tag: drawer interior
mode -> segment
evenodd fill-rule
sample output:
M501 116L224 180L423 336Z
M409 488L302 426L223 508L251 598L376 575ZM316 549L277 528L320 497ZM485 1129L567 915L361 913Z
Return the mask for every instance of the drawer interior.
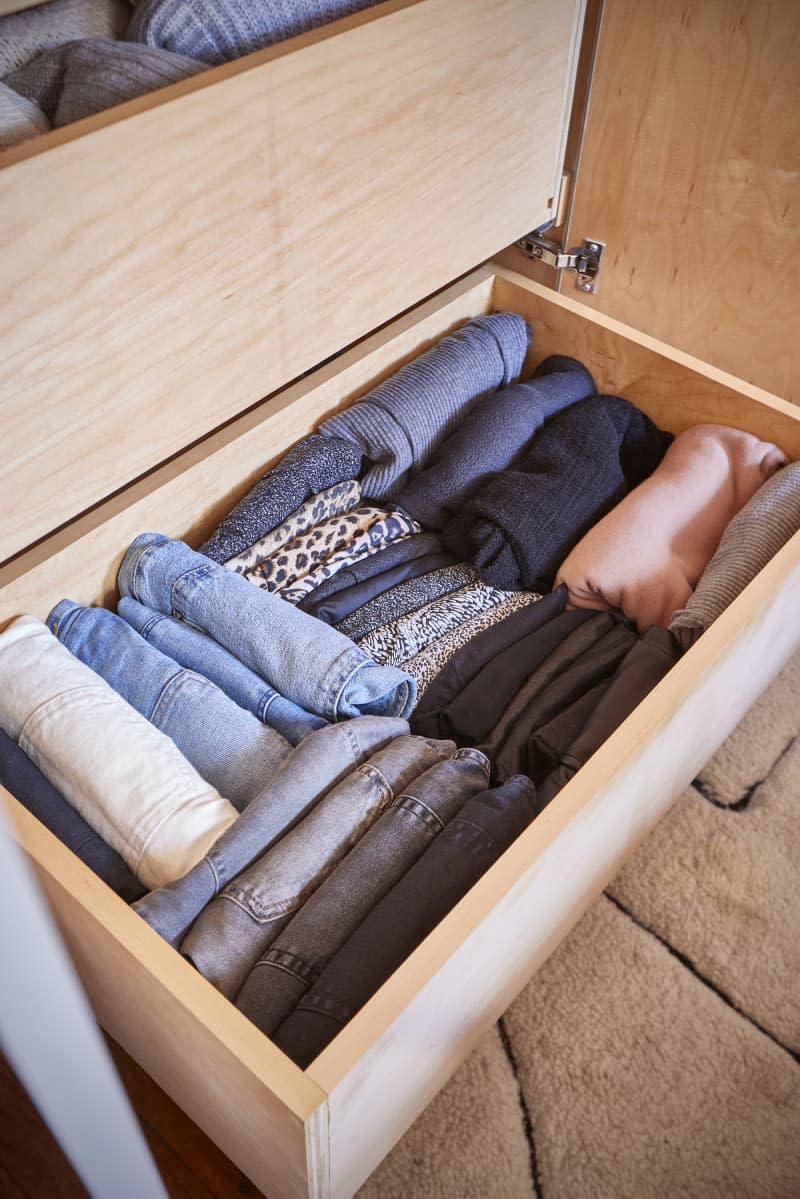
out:
M800 539L797 535L774 559L306 1071L299 1070L25 811L11 801L21 840L35 861L103 1025L270 1196L352 1194L597 895L799 645ZM732 424L776 442L793 458L800 458L800 416L798 410L503 269L489 266L464 279L97 508L0 570L0 625L25 611L43 617L64 596L86 604L112 602L117 567L130 541L141 531L162 531L197 546L261 472L294 442L468 317L497 309L521 312L535 329L527 369L556 350L580 358L593 372L601 390L623 394L673 433L704 420Z

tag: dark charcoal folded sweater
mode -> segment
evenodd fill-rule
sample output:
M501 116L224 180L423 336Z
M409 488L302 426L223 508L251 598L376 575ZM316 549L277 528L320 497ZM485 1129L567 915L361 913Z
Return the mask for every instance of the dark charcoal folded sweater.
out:
M474 563L481 579L505 590L549 590L561 562L583 534L628 492L655 471L672 439L631 403L615 396L596 396L579 402L554 415L507 469L486 480L462 503L460 512L449 520L440 533L444 542L458 556Z
M542 362L530 381L509 386L504 391L488 395L471 408L458 428L442 443L426 467L394 496L394 501L426 526L439 529L459 510L462 503L488 476L506 469L547 420L566 407L594 395L597 389L589 372L575 359L553 354Z

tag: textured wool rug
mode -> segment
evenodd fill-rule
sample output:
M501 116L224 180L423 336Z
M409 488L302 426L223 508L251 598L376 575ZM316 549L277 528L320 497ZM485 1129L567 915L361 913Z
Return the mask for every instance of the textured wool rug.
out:
M800 1195L800 655L791 662L617 878L361 1190L358 1199L698 1199L797 1199Z

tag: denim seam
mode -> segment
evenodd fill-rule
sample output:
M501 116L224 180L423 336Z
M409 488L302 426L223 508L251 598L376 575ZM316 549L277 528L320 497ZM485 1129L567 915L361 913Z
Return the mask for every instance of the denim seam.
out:
M279 696L277 691L273 689L271 694L267 695L266 700L262 699L258 705L258 715L263 723L267 724L267 715L271 706Z
M196 673L186 668L181 668L167 679L160 691L151 711L147 718L151 724L160 728L159 721L168 718L176 693L180 691L186 678ZM162 703L165 710L161 712Z
M301 981L308 981L309 977L313 983L320 975L320 966L317 960L312 961L293 952L279 947L272 946L257 960L256 965L270 966L292 974ZM302 972L296 974L294 968Z
M320 685L322 689L326 708L331 711L335 720L339 718L339 706L346 688L358 672L366 666L375 664L367 655L356 646L352 645L344 650L329 667L327 673L327 679L323 680ZM342 669L341 663L344 658L345 664L344 669L350 669L348 674L341 683L333 683L332 678L334 672L340 673ZM353 667L349 668L349 660L358 658L357 662Z
M176 594L176 590L183 581L192 575L208 575L213 573L209 568L215 564L203 562L203 563L191 567L175 578L170 587L170 605L173 616L179 617L183 616L175 604Z
M491 764L487 755L480 750L474 747L464 747L459 749L452 756L452 760L467 760L474 761L483 770L488 778L491 770Z
M75 607L62 619L58 619L55 623L54 627L52 631L60 640L64 641L64 637L82 610L80 607Z
M407 800L425 810L440 829L444 829L445 823L436 811L429 806L426 802L408 793L398 796L392 807L395 809L401 808L419 820L423 825L428 826L428 824L413 807L403 803L403 800Z
M452 822L450 827L454 828L461 827L468 828L480 834L482 838L489 842L491 847L501 849L502 845L483 827L468 818L459 816Z
M64 705L64 701L71 701L76 694L84 691L93 692L104 687L104 682L98 674L96 682L92 680L79 684L46 699L36 706L32 712L27 716L16 739L22 749L23 739L35 749L36 745L28 740L29 726L39 721L52 710L56 710Z
M163 541L151 542L140 548L133 565L130 578L131 594L138 599L138 580L140 567L146 558L163 545Z
M262 967L267 967L281 971L285 973L303 985L308 990L316 979L310 981L302 975L297 973L289 967L281 963L270 960L260 959L252 969L254 971ZM318 977L318 972L315 972L315 978Z
M145 622L139 634L145 639L148 639L148 636L154 627L159 623L164 620L164 616L159 613L153 613Z
M137 868L134 872L138 874L138 869L148 852L149 846L153 838L158 832L162 831L165 825L172 819L176 818L180 819L180 815L183 810L193 802L192 797L188 797L178 808L170 808L158 822L147 834L144 839L141 851L137 860ZM186 765L191 769L187 759ZM134 832L134 835L138 832L137 828Z
M257 912L253 910L252 900L248 900L244 891L240 889L238 893L232 892L227 888L216 898L232 903L247 915L249 919L260 926L271 924L297 912L301 909L307 896L303 891L299 897L281 901L274 901L271 907L265 911ZM291 905L277 911L277 905L282 903Z

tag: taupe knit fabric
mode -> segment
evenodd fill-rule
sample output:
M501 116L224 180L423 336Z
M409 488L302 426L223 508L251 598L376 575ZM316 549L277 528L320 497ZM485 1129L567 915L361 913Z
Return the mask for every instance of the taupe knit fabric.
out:
M688 648L713 622L765 565L800 528L800 461L788 465L769 478L727 526L717 549L699 580L695 590L685 607L674 613L669 626L684 648Z
M19 94L0 82L0 150L8 148L47 132L50 128L50 122L36 103Z
M124 37L133 10L128 0L52 0L24 10L0 17L0 79L24 66L43 51L76 40L91 38L117 39Z
M715 805L742 806L753 792L767 777L794 737L800 734L800 653L790 661L772 685L753 706L722 747L701 770L695 784L707 801ZM800 778L796 786L800 795Z
M800 741L795 741L761 786L752 793L745 807L720 809L707 802L695 789L688 789L612 885L609 892L641 923L647 925L693 963L693 967L785 1046L800 1054L800 822L794 780L800 779Z
M38 103L56 128L170 84L204 70L204 65L163 51L119 41L88 39L45 51L24 67L8 76L7 82L10 87Z

